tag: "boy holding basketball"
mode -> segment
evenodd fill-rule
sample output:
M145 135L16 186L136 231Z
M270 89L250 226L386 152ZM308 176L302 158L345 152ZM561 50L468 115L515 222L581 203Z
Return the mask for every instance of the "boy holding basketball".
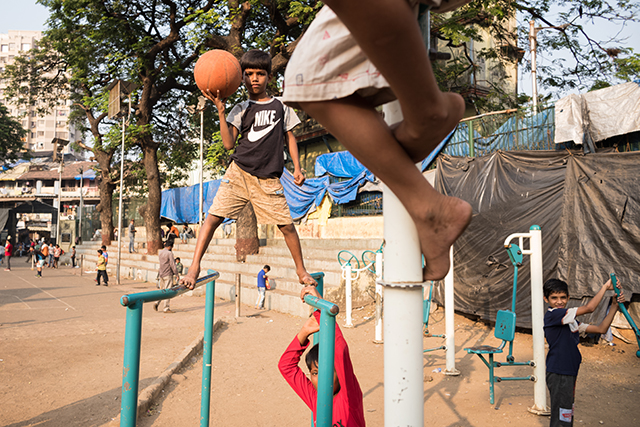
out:
M294 166L294 183L301 186L305 179L301 171L296 140L291 130L300 122L292 108L283 105L281 101L268 95L266 89L271 77L271 55L258 50L250 50L244 54L240 61L243 74L243 80L249 94L249 99L235 106L227 118L225 114L225 100L220 98L220 92L214 94L207 90L202 93L215 104L219 114L222 142L226 150L235 149L231 157L232 161L226 172L206 219L197 238L193 261L188 273L180 282L192 289L200 270L200 261L215 231L225 218L235 219L248 202L252 203L258 221L262 224L276 224L282 233L294 261L300 284L311 285L317 284L304 266L300 242L288 208L280 178L284 168L283 146L286 141Z
M449 269L449 249L469 224L472 213L471 206L464 201L437 193L414 165L429 155L456 126L464 114L465 104L461 95L441 92L434 76L415 12L416 0L324 0L325 4L296 47L285 72L283 101L288 105L302 108L319 122L334 136L366 167L386 184L399 199L415 223L426 264L423 274L423 280L438 280L444 278ZM404 119L390 127L374 107L398 99ZM470 0L430 0L434 11L446 12Z

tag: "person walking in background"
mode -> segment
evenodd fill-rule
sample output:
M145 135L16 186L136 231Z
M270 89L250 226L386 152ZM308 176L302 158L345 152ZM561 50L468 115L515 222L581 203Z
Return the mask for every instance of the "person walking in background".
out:
M7 266L4 271L11 271L11 268L10 261L13 251L13 246L11 242L11 235L7 236L5 244L4 251L5 258L7 262Z
M181 259L178 257L175 258L176 264L176 268L177 274L175 278L174 279L174 284L177 285L181 275L183 274L184 270L184 266L181 262Z
M48 268L54 268L54 250L55 248L53 244L49 243L48 248Z
M101 248L103 252L103 255L105 259L105 266L108 265L109 256L107 251L107 247L104 245L102 245Z
M129 253L131 253L135 252L135 236L136 232L135 223L133 219L131 219L130 222L128 229L129 233Z
M49 247L45 240L43 238L41 248L41 252L44 258L44 265L46 265L48 264L49 252Z
M161 289L167 289L173 286L173 276L178 274L176 267L176 263L172 252L173 244L173 240L167 240L164 245L164 249L159 254L159 270L158 275L159 279L158 286ZM154 310L158 311L161 304L163 305L162 311L165 313L174 313L170 309L170 299L165 299L167 300L157 301L154 305Z
M96 268L97 270L97 275L95 280L96 286L100 286L100 278L103 277L103 286L108 286L108 276L106 271L107 261L105 257L102 248L97 251L99 255Z
M37 270L37 274L36 277L41 278L42 278L42 270L45 264L45 257L40 250L40 246L36 245L34 249L34 257Z
M53 251L54 263L53 262L54 268L58 268L59 261L61 254L62 256L63 251L58 244L56 244Z
M71 249L71 256L70 256L72 263L72 268L77 268L76 263L76 246L72 246Z
M257 276L258 298L257 297L255 308L258 309L264 309L264 305L266 292L266 284L268 280L267 274L271 269L269 265L265 265L259 272Z

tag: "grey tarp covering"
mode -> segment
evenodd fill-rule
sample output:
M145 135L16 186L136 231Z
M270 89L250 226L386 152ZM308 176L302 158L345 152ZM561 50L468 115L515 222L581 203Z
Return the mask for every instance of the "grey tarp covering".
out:
M572 141L576 144L583 144L584 140L595 142L601 141L615 136L628 134L633 132L640 131L640 83L636 81L622 84L582 94L571 94L557 101L555 105L556 116L555 143L561 143Z
M469 202L473 208L473 221L454 246L455 284L455 309L493 322L497 310L510 308L513 279L513 267L503 246L505 238L512 233L527 233L532 225L539 225L542 230L544 279L558 277L568 282L573 305L578 305L581 298L593 296L607 278L609 272L616 271L629 300L632 293L640 293L640 246L639 242L640 184L637 173L640 169L640 153L604 154L584 154L565 151L535 151L505 152L499 151L488 156L472 158L442 156L438 161L435 188L442 193L456 196ZM531 328L531 306L529 257L525 256L523 266L519 268L516 310L518 326ZM442 286L438 286L434 300L443 303Z

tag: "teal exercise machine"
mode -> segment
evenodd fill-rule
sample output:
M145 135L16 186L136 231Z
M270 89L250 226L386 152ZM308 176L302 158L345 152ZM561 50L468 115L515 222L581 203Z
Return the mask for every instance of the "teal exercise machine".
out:
M505 248L514 267L514 277L511 310L501 310L497 312L494 337L503 341L496 347L487 345L465 348L468 353L478 355L480 358L489 369L490 395L490 403L495 404L494 382L524 380L535 381L536 379L534 375L522 377L514 377L496 376L494 372L495 368L507 366L528 366L535 367L535 361L520 362L516 362L513 353L513 342L515 337L516 319L515 309L518 273L518 269L522 264L523 258L523 254L518 245L510 244ZM493 355L503 353L508 343L508 354L505 362L495 361Z
M620 310L630 325L634 332L639 348L640 348L640 332L633 319L630 315L623 303L618 303ZM610 276L617 298L620 296L620 289L617 288L617 279L616 275L612 273ZM640 349L639 349L636 353L636 356L640 358Z

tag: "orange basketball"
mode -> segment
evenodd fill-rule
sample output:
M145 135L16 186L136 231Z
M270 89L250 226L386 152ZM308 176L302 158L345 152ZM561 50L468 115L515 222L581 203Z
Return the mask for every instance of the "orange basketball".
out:
M194 68L194 78L199 89L203 91L207 89L215 96L219 89L221 98L226 98L233 94L238 88L242 80L242 73L239 61L230 53L226 51L216 49L204 53L198 60Z

